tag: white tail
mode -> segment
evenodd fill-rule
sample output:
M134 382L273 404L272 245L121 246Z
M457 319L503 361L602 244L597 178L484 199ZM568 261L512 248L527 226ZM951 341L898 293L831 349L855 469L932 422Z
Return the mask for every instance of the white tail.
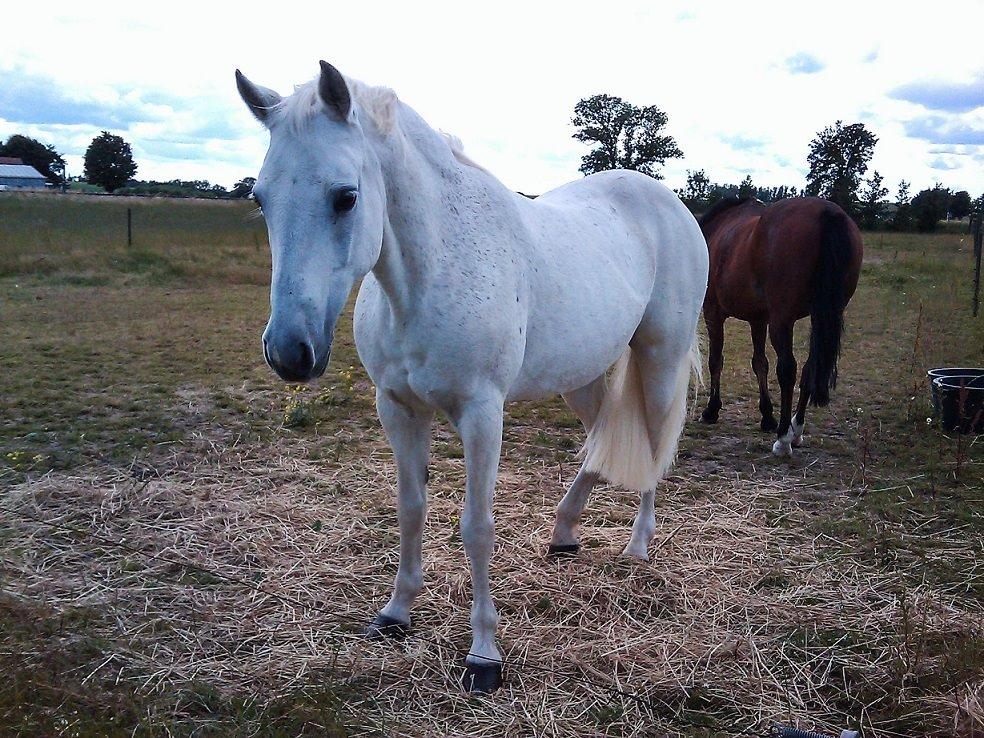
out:
M617 363L609 380L601 408L581 452L585 459L586 470L595 472L611 483L631 490L644 491L654 490L674 462L687 413L689 383L692 374L698 384L702 384L702 363L698 340L696 334L691 348L677 369L675 377L666 379L676 382L672 401L663 418L647 419L643 385L638 365L631 348L627 348ZM651 439L650 426L659 437Z

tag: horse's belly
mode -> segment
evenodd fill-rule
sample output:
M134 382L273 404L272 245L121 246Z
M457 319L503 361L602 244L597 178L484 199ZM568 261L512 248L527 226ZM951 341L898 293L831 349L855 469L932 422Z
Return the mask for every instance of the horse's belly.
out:
M586 385L604 373L623 353L641 320L652 293L652 277L642 272L628 275L609 273L602 269L583 279L541 287L537 295L532 297L533 308L527 323L527 336L523 364L509 395L509 399L531 399L574 390Z

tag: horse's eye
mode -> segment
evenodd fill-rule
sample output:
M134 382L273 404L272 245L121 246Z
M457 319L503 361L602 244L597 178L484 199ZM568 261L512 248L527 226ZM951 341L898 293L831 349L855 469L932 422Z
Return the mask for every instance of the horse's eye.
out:
M333 205L335 211L341 213L347 212L353 209L357 200L357 192L352 190L346 190L336 194Z

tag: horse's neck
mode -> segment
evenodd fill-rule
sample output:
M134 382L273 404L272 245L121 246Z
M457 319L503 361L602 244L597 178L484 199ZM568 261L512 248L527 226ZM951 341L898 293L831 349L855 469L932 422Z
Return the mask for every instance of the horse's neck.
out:
M455 234L464 219L474 223L488 212L489 204L474 196L476 192L488 191L492 178L481 170L458 162L441 134L437 133L410 108L400 103L396 128L377 148L385 184L386 216L381 254L373 272L396 310L407 309L412 302L414 292L428 285L438 263L455 244ZM492 181L493 195L510 196L505 187ZM467 258L467 254L456 254L456 258Z

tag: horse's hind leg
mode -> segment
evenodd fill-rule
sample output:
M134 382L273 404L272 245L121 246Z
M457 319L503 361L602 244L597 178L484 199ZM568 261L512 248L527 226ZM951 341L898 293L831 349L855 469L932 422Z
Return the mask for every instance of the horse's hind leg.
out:
M703 313L709 339L708 358L710 377L710 395L706 406L701 416L702 423L717 423L721 406L720 381L723 365L724 323L726 318L717 307L705 305Z
M768 325L766 321L752 321L750 324L753 349L752 367L758 381L759 395L759 408L761 415L760 429L767 432L776 430L777 424L773 414L773 406L769 390L768 379L769 363L765 348Z
M570 487L558 505L556 519L549 551L550 554L575 554L580 548L577 533L583 511L592 490L599 480L597 473L587 471L583 464ZM565 395L564 399L583 424L586 431L590 431L601 405L605 390L605 380L603 375L585 386Z
M638 363L644 398L646 422L653 454L659 467L669 466L675 456L687 411L687 391L690 375L689 344L672 341L662 341L657 344L640 341L632 343L634 358ZM633 525L630 540L623 551L624 555L648 561L648 548L656 529L654 502L656 489L642 490L639 509Z
M809 389L812 379L811 375L812 371L812 362L809 358L804 366L800 380L800 394L796 411L793 416L791 422L791 429L793 436L791 443L792 447L799 447L802 443L803 435L805 427L805 415L807 406L811 397Z
M405 634L410 624L410 609L423 584L421 544L426 511L426 489L430 434L433 410L423 406L410 406L402 403L382 389L377 394L377 411L393 450L397 465L397 488L400 558L393 591L391 598L367 629L367 637L374 639Z
M777 364L776 371L781 391L780 415L776 441L773 446L773 453L778 456L792 456L792 442L795 435L791 426L792 416L792 401L796 381L797 363L793 354L793 322L787 323L770 323L769 335L777 356Z

